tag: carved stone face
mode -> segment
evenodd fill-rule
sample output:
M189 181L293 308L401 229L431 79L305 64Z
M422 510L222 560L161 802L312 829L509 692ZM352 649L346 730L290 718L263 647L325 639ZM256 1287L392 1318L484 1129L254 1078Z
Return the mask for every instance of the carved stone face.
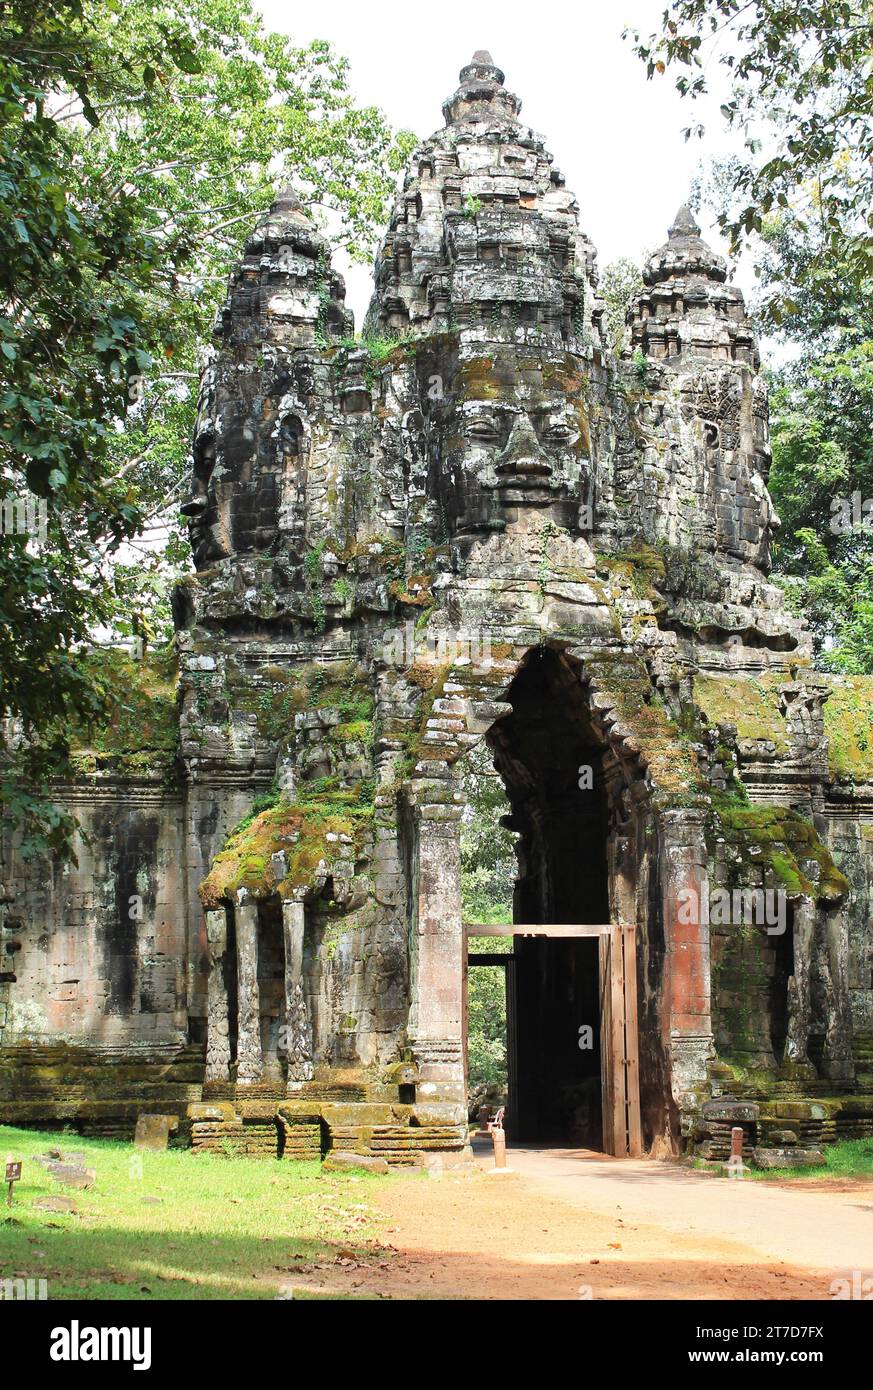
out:
M503 349L493 361L483 358L459 365L433 457L431 480L446 514L454 519L457 532L497 529L524 521L525 513L545 509L556 524L579 530L581 507L589 502L591 471L589 430L580 377L545 359L532 359L531 349Z
M253 420L230 409L223 413L217 430L211 423L195 437L191 494L181 510L189 518L189 535L195 566L199 568L234 554L269 550L278 538L281 507L296 483L304 430L300 417L286 408L277 410L272 399L266 396L252 412Z
M189 536L194 564L198 568L225 557L230 553L229 537L223 537L219 506L213 475L215 463L215 449L212 440L205 444L198 440L195 444L195 467L192 475L190 496L180 510L189 521Z

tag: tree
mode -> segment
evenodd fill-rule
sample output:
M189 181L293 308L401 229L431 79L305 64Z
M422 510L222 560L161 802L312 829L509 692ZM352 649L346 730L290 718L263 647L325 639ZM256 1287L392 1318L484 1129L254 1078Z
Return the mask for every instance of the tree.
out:
M492 764L492 756L486 744L480 742L464 759L462 783L466 801L461 828L462 903L464 920L495 924L512 920L512 897L517 868L513 834L500 823L510 809L503 784ZM496 1097L506 1092L507 1074L505 971L500 965L477 966L468 972L467 1034L468 1095L473 1108L488 1095ZM474 937L469 938L470 950L502 954L511 951L512 938Z
M855 673L873 672L873 337L872 284L859 294L837 260L821 260L811 232L791 212L770 218L763 226L762 283L788 293L796 308L783 322L780 336L793 346L795 355L773 374L771 401L773 456L769 485L783 524L774 549L774 563L796 609L808 619L815 635L821 663L831 669ZM818 294L819 277L826 272L832 291Z
M614 353L620 354L625 344L627 312L632 302L643 289L643 281L638 265L626 258L621 258L606 265L600 277L599 292L606 304L605 320L608 345Z
M873 57L873 3L869 0L674 0L663 12L661 29L644 40L633 32L635 51L645 61L649 78L675 68L677 91L693 99L707 94L713 62L728 73L732 90L720 109L729 127L743 135L745 155L733 163L732 201L719 215L735 251L750 234L762 232L765 217L776 209L792 210L802 232L816 226L815 269L836 261L858 291L873 274ZM775 322L792 304L774 292L762 307ZM699 122L686 130L686 137L704 132ZM825 271L820 289L831 280Z
M158 628L166 613L160 576L167 554L148 542L149 528L174 518L181 494L194 411L197 345L206 339L228 272L248 225L269 203L276 181L292 176L304 201L333 214L335 235L358 255L368 246L410 141L393 138L378 110L356 108L348 92L346 63L321 42L299 49L286 37L268 33L245 0L34 0L0 3L0 502L37 498L41 527L5 526L0 543L0 714L17 721L24 735L22 776L4 775L0 790L5 816L25 826L27 846L61 848L70 828L45 795L46 780L64 769L69 723L97 717L107 695L85 655L97 628L131 632L135 622ZM145 563L117 562L145 537ZM185 552L175 534L168 560L180 564ZM132 619L152 605L156 619Z

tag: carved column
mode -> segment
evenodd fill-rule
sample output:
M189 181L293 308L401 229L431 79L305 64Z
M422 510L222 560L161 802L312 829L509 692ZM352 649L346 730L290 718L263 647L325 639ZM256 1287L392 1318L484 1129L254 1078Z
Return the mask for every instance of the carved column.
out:
M675 1102L681 1111L684 1095L705 1081L707 1064L714 1051L710 1001L710 952L707 865L701 812L689 809L667 811L663 814L661 866L665 948L662 1028L671 1061L671 1086Z
M226 909L222 907L205 913L207 935L209 968L207 1006L207 1047L205 1081L225 1081L229 1080L230 1046L227 992L225 982L224 971L227 942L227 922Z
M236 930L238 993L237 1081L241 1084L249 1084L262 1080L263 1062L260 1028L260 1008L258 978L258 912L256 903L244 903L236 908Z
M849 943L847 908L843 905L828 912L825 925L824 944L825 959L822 963L822 974L824 983L825 1037L821 1069L824 1076L834 1081L853 1081L855 1077L852 1042L852 1026L849 987Z
M788 982L788 1022L785 1052L785 1059L800 1067L807 1068L811 1077L815 1074L808 1056L808 1044L811 1022L811 992L810 979L812 956L815 933L816 909L814 901L805 897L795 905L793 917L793 973Z
M305 910L302 902L284 901L283 907L284 946L285 950L285 1050L287 1060L287 1086L290 1093L312 1078L312 1033L303 986L303 943L305 919Z
M464 1040L463 999L464 948L460 888L460 807L453 804L419 805L417 812L417 901L411 955L411 991L410 1038L421 1079L416 1098L438 1122L466 1123L463 1044Z

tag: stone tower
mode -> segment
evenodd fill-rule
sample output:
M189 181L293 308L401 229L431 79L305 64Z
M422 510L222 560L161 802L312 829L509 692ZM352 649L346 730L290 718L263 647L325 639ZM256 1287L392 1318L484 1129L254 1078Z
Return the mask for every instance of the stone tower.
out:
M872 709L870 680L823 677L811 668L809 637L767 578L776 519L768 494L767 395L742 297L684 206L646 269L621 359L604 342L595 253L579 224L579 206L488 53L477 52L444 107L445 126L414 152L375 263L375 290L362 337L356 340L326 243L287 191L248 238L202 379L189 513L196 571L175 594L180 698L177 780L161 788L123 767L86 776L78 795L103 817L105 852L82 871L98 898L114 874L151 873L168 913L164 947L185 969L149 1045L178 1053L200 1087L186 1116L196 1145L230 1134L257 1151L279 1127L283 1152L358 1147L402 1161L427 1150L462 1154L466 1143L464 1032L466 953L460 878L461 760L484 739L506 788L517 845L513 990L509 1121L520 1138L558 1137L623 1152L692 1144L717 1157L732 1123L743 1123L753 1147L807 1146L871 1125L873 767L858 732ZM100 1053L99 998L76 1027L51 1024L7 1041L14 1068L25 1046L74 1045ZM153 848L113 850L112 826L140 826L148 798L159 807ZM69 919L69 885L56 881L47 906L50 944ZM118 1037L143 1046L143 1007L115 1010ZM35 951L12 988L47 989ZM112 961L108 917L81 928ZM581 1063L577 1033L591 1022L598 1053ZM142 974L142 933L125 948Z

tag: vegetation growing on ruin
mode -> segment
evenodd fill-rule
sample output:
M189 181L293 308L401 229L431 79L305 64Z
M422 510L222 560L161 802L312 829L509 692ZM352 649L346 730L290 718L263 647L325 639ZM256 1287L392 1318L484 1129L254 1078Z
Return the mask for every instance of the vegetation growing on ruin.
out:
M789 897L808 897L821 902L839 902L849 891L850 885L835 863L828 849L820 839L813 825L798 813L782 806L750 804L733 797L712 796L713 814L709 834L716 839L723 838L734 855L736 867L744 869L761 868L772 873Z
M370 835L374 807L362 799L360 784L354 791L343 792L322 788L312 801L293 804L282 802L245 821L229 838L198 890L205 908L216 908L221 901L233 900L239 889L245 889L253 898L264 899L277 892L280 897L292 897L299 891L312 890L321 869L327 874L333 861L342 859L341 849L351 849L347 861L353 865L361 858Z
M631 666L626 655L620 655L613 661L603 654L586 664L586 673L596 677L599 692L611 700L620 725L628 731L628 748L637 751L648 767L658 798L668 805L696 805L705 798L707 791L693 743L693 731L682 727L670 713L641 662Z
M178 752L179 738L177 699L178 668L174 650L168 648L147 652L141 660L134 660L129 652L123 649L104 650L86 659L93 668L92 678L103 690L104 714L90 726L73 725L70 737L73 766L78 773L91 773L108 762L132 774L138 771L170 770Z
M266 665L260 669L257 683L232 660L228 658L225 677L229 702L234 709L256 714L258 734L279 744L295 737L295 715L307 710L321 710L337 712L341 725L370 722L374 712L374 698L367 679L354 662L312 663L294 670L278 665Z
M833 678L830 695L824 706L824 728L829 741L828 752L829 766L832 776L859 782L873 782L873 676L843 676Z
M738 740L766 740L773 743L779 753L787 753L789 746L788 727L779 707L779 686L785 683L786 672L762 673L756 677L696 673L694 679L694 699L711 725L730 725L736 727Z

